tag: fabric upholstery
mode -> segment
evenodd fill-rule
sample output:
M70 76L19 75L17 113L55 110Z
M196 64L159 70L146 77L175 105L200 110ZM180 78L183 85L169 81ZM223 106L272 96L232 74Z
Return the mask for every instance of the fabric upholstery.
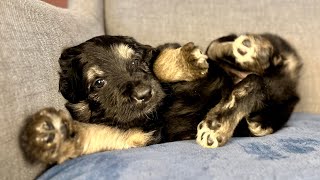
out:
M108 34L116 34L133 36L140 41L152 45L158 45L167 42L174 42L185 43L192 41L201 46L204 50L213 39L232 33L244 33L248 32L259 33L269 32L279 34L291 42L298 50L304 61L304 68L300 85L301 101L296 109L299 112L315 112L320 113L320 59L320 52L318 48L320 44L318 37L320 37L320 22L318 19L320 16L320 1L316 0L283 0L279 1L273 0L230 0L226 1L214 0L186 0L182 1L178 0L124 0L120 1L112 0L105 0L106 29Z
M296 110L302 112L320 112L319 61L318 41L320 24L318 20L320 13L320 1L314 0L305 1L301 0L231 0L227 1L209 0L169 0L124 0L120 1L105 0L104 5L102 0L69 0L69 9L58 8L37 0L0 0L0 120L2 124L0 128L0 167L1 179L32 179L43 170L42 166L31 165L25 162L19 148L18 136L25 117L44 107L51 106L63 109L64 100L58 92L58 59L62 49L77 44L95 36L105 34L105 28L110 35L129 35L146 44L157 45L166 42L195 42L204 48L214 39L232 32L274 32L285 37L297 47L305 62L301 86L302 99ZM260 138L234 138L227 146L213 150L203 149L191 141L175 142L128 150L99 153L73 160L52 169L42 176L42 179L53 177L57 179L68 179L75 177L86 179L99 176L103 179L182 179L222 177L228 178L237 177L244 179L266 178L293 179L319 179L319 119L319 115L296 114L285 129L276 134ZM104 17L105 12L105 27L103 21Z
M54 167L41 176L39 180L50 179L108 179L137 180L146 179L150 180L185 179L206 179L210 180L215 179L241 179L245 180L250 179L312 179L316 180L320 178L320 163L319 159L320 153L320 140L319 123L320 115L311 115L297 113L292 118L288 125L282 130L274 134L268 136L257 138L244 137L234 138L227 144L223 147L215 149L206 149L202 148L193 141L184 141L154 145L147 147L127 150L98 153L68 161L64 164Z
M19 146L18 136L22 125L26 117L43 107L52 106L58 108L63 108L64 101L58 90L58 59L63 48L75 45L94 36L104 34L103 17L103 2L98 0L90 1L77 1L77 4L70 4L70 9L63 9L55 7L38 0L8 0L0 1L0 84L1 89L0 98L0 139L1 143L0 158L0 169L1 179L33 179L43 167L34 165L28 165L23 159Z

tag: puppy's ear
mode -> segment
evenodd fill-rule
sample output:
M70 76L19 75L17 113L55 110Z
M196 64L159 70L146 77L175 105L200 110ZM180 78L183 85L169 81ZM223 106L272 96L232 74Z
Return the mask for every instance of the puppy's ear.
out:
M86 95L85 87L84 86L83 73L83 69L84 63L81 62L81 58L82 48L80 45L74 47L68 48L63 51L60 57L59 62L61 70L59 73L60 77L59 84L59 90L62 94L65 99L72 103L75 103L85 99Z

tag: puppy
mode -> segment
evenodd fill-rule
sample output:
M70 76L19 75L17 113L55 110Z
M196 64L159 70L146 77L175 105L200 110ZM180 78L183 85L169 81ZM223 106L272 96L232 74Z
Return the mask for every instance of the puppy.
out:
M46 163L61 163L68 159L95 152L144 146L165 141L165 135L163 115L173 110L171 100L165 94L175 94L170 85L162 85L154 75L152 70L153 64L157 58L163 56L164 46L158 49L139 43L130 37L120 36L100 36L89 40L77 46L66 49L62 52L59 62L61 69L60 74L59 88L61 93L67 101L66 106L69 113L51 108L41 110L30 117L21 135L21 141L22 148L28 157ZM177 58L188 57L189 62L199 62L203 56L195 56L196 46L183 51L183 56L174 56L171 60L179 62L186 60ZM196 128L197 121L193 126L193 132Z
M245 95L249 98L238 97L234 95L243 95L242 83L246 85L244 80L235 85L233 77L221 63L230 54L222 52L218 52L223 55L218 57L213 61L208 61L209 67L205 76L193 81L180 81L173 83L161 83L156 77L152 69L163 51L168 48L174 49L181 46L172 47L168 44L155 48L136 42L133 38L120 36L99 36L77 46L66 49L62 54L59 61L61 69L60 76L60 91L67 100L66 106L70 114L50 108L43 109L30 118L22 133L22 147L25 153L35 159L47 163L61 163L67 159L77 157L81 155L107 150L120 149L143 146L155 143L197 138L198 143L205 147L217 147L225 144L234 132L240 132L249 136L249 124L245 129L234 130L240 120L250 116L253 120L265 111L255 110L250 103L246 110L246 104L250 100L254 101L256 97ZM292 109L297 100L289 95L289 99L275 108L279 107L286 110ZM235 38L230 41L217 40L219 45L208 49L208 56L211 49L219 51L220 45L232 42ZM188 57L195 58L188 62L201 62L202 56L195 56L193 49ZM286 116L279 116L280 121L286 121L291 112L287 112ZM177 58L186 56L174 56L173 62L187 62ZM258 84L261 81L251 81ZM273 54L269 54L271 60ZM259 92L259 88L253 92Z

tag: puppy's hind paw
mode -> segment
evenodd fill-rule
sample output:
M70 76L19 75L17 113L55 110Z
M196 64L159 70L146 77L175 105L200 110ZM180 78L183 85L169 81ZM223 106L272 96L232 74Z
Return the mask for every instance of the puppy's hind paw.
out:
M21 147L27 157L31 160L36 161L40 161L49 164L56 163L56 162L60 163L69 158L75 151L74 145L76 144L74 140L74 133L72 128L72 124L71 117L63 111L58 111L53 108L46 108L36 113L29 118L21 134Z
M233 53L235 57L237 62L240 64L248 64L248 63L252 64L256 63L260 64L261 68L266 69L269 65L269 59L271 56L273 52L273 47L271 43L265 38L259 35L249 34L247 35L242 35L240 36L236 39L235 40L233 44Z
M197 128L197 133L196 142L203 147L208 148L216 148L222 146L227 143L231 136L230 137L230 132L226 131L227 127L227 123L220 123L216 121L211 121L205 120L201 122L200 122Z

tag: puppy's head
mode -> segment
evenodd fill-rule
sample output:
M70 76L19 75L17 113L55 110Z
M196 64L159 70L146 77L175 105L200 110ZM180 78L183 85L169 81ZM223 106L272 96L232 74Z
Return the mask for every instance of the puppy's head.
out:
M154 49L149 46L143 45L135 41L133 38L121 36L99 36L85 42L77 46L66 49L62 54L59 61L61 69L59 86L62 94L68 101L67 107L74 118L80 121L118 124L118 125L130 123L136 120L145 118L148 114L153 112L162 100L164 95L159 83L150 70L150 62L152 58Z

